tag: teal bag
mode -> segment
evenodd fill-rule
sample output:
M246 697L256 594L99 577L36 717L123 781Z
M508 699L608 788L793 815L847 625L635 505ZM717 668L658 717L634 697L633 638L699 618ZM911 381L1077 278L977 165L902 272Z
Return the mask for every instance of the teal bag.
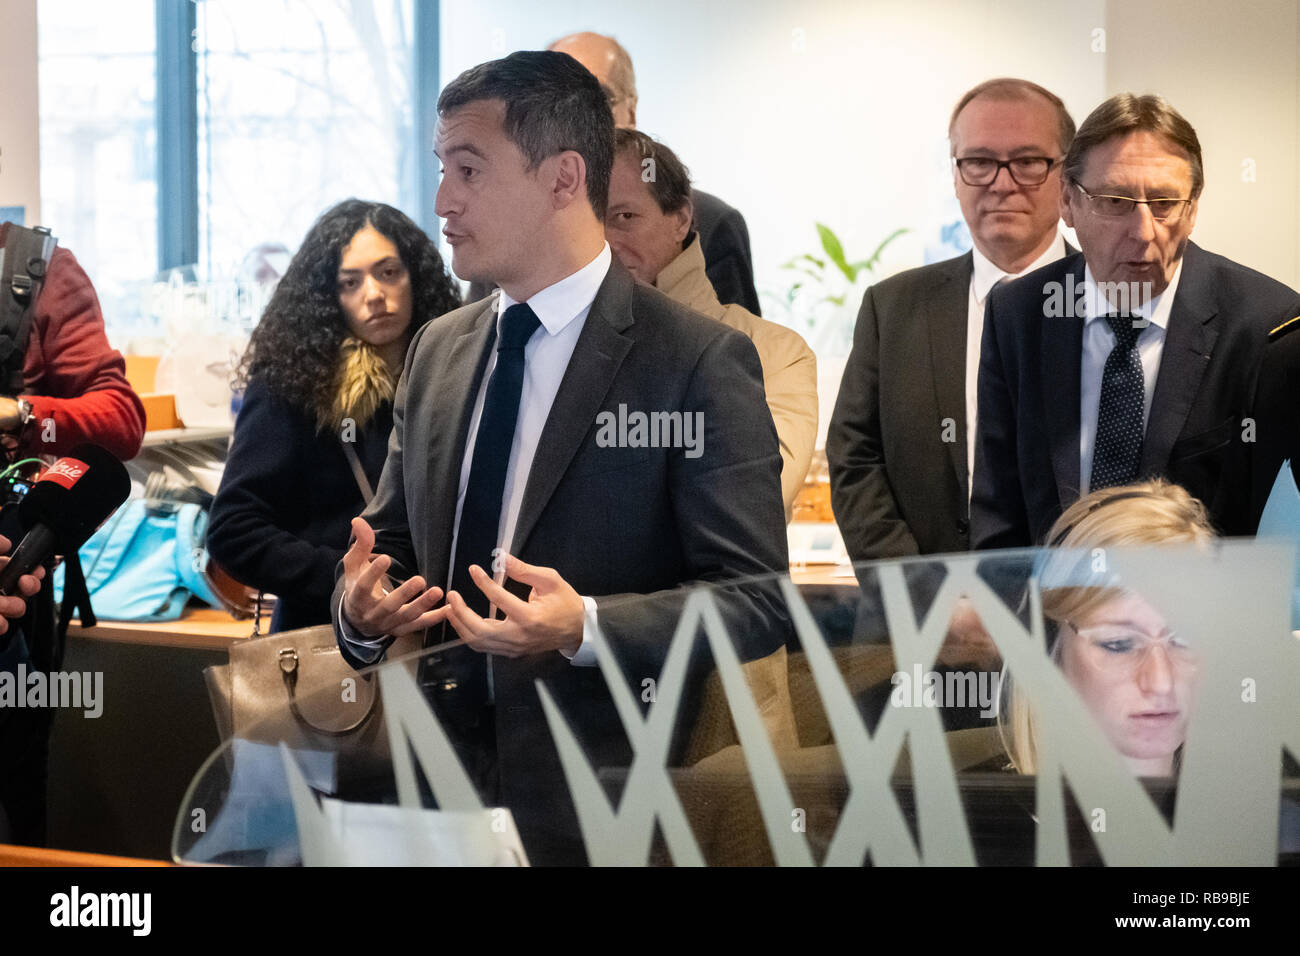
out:
M168 502L151 506L142 498L133 498L124 503L81 547L79 554L95 616L102 619L125 621L162 621L179 619L190 596L195 596L212 606L221 606L203 577L208 555L204 546L208 517L200 504ZM65 568L60 564L54 575L55 600L62 601Z

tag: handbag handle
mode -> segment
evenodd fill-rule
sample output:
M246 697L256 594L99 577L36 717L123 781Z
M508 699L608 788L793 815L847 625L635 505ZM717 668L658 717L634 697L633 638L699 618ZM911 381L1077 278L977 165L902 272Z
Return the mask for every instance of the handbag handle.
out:
M373 497L373 490L351 442L341 440L342 446L365 504L369 505Z
M310 721L300 712L295 694L299 658L296 648L286 647L280 649L278 654L279 664L288 695L291 713L301 723L318 733L334 737L346 736L361 727L373 713L376 697L372 697L370 704L366 711L355 723L339 730L331 730L318 727Z

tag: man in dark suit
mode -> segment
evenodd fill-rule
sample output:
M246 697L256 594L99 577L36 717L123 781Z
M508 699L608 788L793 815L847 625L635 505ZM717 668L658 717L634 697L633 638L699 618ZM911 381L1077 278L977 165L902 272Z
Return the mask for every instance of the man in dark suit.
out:
M857 560L968 550L968 478L973 447L975 381L985 298L993 284L1065 255L1066 247L1058 231L1059 166L1075 129L1061 99L1035 84L1016 79L994 79L973 88L955 105L950 124L954 187L974 243L972 253L902 273L871 287L865 294L827 438L833 508L850 556Z
M777 436L764 402L760 359L746 336L676 304L614 263L602 229L613 157L613 121L596 79L569 56L551 52L521 52L465 72L441 93L435 149L445 167L437 199L457 276L494 279L503 293L430 322L413 341L397 393L389 455L374 501L354 524L356 540L344 560L333 609L342 651L356 666L376 661L396 637L444 623L430 635L465 639L426 669L425 692L485 799L511 807L533 862L582 862L576 819L534 683L545 682L597 766L627 764L628 750L613 703L595 663L590 627L597 621L632 687L658 679L686 584L781 571L787 567ZM788 619L764 589L718 588L716 595L745 661L780 651ZM609 420L634 413L665 413L683 422L680 443L625 440ZM394 561L416 575L387 594L379 582Z
M1035 83L1015 78L996 78L973 87L956 103L949 125L954 187L975 246L969 254L895 275L866 290L827 437L833 510L853 561L964 551L969 547L968 500L976 414L975 393L985 298L996 283L1063 256L1067 249L1058 229L1059 167L1075 128L1061 99ZM943 667L997 669L997 652L974 610L964 600L957 605L937 661ZM942 578L935 566L913 566L908 571L914 592L933 594ZM980 724L977 708L943 710L949 728ZM867 607L880 607L872 576L863 576Z
M1061 196L1062 216L1078 233L1082 252L995 290L988 300L979 381L979 419L972 510L973 545L984 549L1037 544L1066 506L1090 490L1160 475L1181 485L1204 502L1218 530L1227 535L1253 534L1260 513L1252 492L1259 469L1277 471L1277 444L1259 445L1255 419L1277 420L1274 407L1260 407L1256 388L1270 332L1300 312L1300 294L1231 260L1201 250L1189 241L1204 180L1200 146L1193 127L1160 97L1119 94L1095 109L1078 131L1065 162Z
M1249 460L1250 473L1246 477L1254 486L1252 505L1255 513L1261 516L1278 476L1273 462L1290 460L1290 474L1300 488L1300 419L1300 312L1295 316L1270 330L1260 371L1255 404L1257 412L1257 437L1254 460Z

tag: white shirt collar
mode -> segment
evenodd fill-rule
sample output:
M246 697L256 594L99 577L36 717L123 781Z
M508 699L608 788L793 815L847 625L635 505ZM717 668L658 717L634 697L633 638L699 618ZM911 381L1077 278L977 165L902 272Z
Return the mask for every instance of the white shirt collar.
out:
M1065 245L1063 236L1058 233L1055 239L1040 256L1025 269L1019 273L1012 275L1002 270L981 253L977 247L972 246L973 264L972 289L977 303L982 305L990 290L997 282L1006 277L1017 278L1065 256Z
M582 268L536 293L527 303L532 309L549 335L556 335L590 307L608 272L613 257L607 241L595 258ZM518 302L499 289L497 304L498 322L506 309Z
M1128 312L1166 330L1180 278L1183 261L1180 257L1173 277L1164 291L1136 309L1129 307ZM1117 312L1122 312L1124 303L1114 303L1101 292L1089 266L1085 262L1084 283L1084 307L1086 319L1085 324L1098 320L1106 315Z

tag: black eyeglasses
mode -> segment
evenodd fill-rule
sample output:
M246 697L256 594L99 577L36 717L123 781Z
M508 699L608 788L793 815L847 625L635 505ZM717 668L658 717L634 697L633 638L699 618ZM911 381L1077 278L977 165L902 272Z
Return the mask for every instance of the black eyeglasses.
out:
M986 186L993 183L1002 168L1006 168L1014 182L1023 186L1041 185L1047 178L1053 167L1059 164L1061 160L1047 157L1025 156L1003 161L985 157L975 157L953 158L963 183L972 186Z
M1075 186L1086 198L1089 209L1098 216L1110 218L1118 218L1126 216L1135 210L1139 204L1146 205L1149 209L1154 220L1174 223L1180 219L1193 200L1176 198L1160 198L1148 200L1100 194L1090 194L1081 184L1074 182Z

